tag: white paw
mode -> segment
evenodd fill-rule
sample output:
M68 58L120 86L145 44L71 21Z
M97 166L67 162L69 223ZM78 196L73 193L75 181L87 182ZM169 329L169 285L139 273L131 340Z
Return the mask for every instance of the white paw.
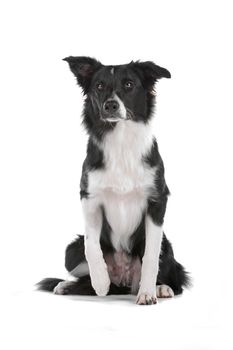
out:
M91 273L91 282L93 287L95 291L98 296L106 296L109 290L110 284L111 283L107 270L104 266L103 269L96 271Z
M146 293L140 293L140 291L137 297L136 302L139 305L150 305L155 304L157 303L157 299L155 295L145 292Z
M174 297L174 293L172 289L167 285L157 285L156 288L156 294L158 298L169 298Z
M54 288L53 293L59 295L66 295L71 293L69 293L70 291L70 287L74 285L72 284L76 284L75 283L74 281L61 281L63 282L59 282L57 286Z

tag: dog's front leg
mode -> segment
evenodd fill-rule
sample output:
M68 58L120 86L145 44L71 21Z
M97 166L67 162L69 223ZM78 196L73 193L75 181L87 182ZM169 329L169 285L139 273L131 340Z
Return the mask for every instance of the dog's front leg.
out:
M140 305L145 305L154 304L157 302L156 295L156 283L159 266L159 257L160 255L162 238L163 234L162 225L164 213L165 211L166 203L163 203L160 205L150 202L148 208L145 221L145 248L144 255L142 261L141 277L139 290L136 302Z
M105 296L108 292L110 284L110 280L107 269L107 266L104 260L103 255L100 244L100 237L102 225L102 212L101 208L99 204L95 199L89 198L83 198L82 202L85 224L85 254L89 267L90 274L91 280L92 285L95 291L98 296Z

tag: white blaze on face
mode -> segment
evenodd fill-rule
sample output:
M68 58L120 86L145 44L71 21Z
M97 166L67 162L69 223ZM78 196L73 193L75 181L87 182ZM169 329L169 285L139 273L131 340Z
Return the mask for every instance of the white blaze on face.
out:
M115 94L114 94L112 98L118 102L119 106L119 113L121 118L126 120L127 118L127 112L124 104L120 98Z

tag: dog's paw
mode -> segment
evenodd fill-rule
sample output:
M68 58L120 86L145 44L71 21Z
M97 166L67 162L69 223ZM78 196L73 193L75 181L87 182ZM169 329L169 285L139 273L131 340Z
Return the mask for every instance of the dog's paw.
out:
M61 281L63 282L59 282L57 286L54 288L53 293L59 295L66 295L70 294L70 289L74 284L76 282L72 281Z
M170 298L174 297L174 293L172 289L167 285L163 284L165 285L157 285L156 288L156 294L158 298Z
M110 285L110 281L109 277L105 277L107 278L100 278L102 279L93 283L92 281L92 285L95 291L98 296L106 296L109 290Z
M141 305L150 305L155 304L157 303L157 299L155 295L145 292L146 293L139 293L136 300L136 304Z
M109 290L110 284L111 282L108 273L106 269L103 269L101 273L100 271L94 273L91 277L91 282L93 287L95 291L98 296L106 296Z

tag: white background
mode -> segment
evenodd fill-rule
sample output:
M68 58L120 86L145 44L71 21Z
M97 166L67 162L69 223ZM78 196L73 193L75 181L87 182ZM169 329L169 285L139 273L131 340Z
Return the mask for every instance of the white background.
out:
M1 2L0 16L1 48L0 82L1 86L0 165L1 289L2 349L49 349L130 348L224 350L233 348L230 330L232 319L232 94L233 69L231 1L101 1L9 1ZM86 146L86 136L81 126L82 94L62 57L69 55L91 55L106 64L121 64L137 59L154 61L170 70L173 79L160 81L157 86L157 110L154 130L166 168L166 179L171 192L165 223L165 231L173 244L176 257L192 274L194 287L182 296L150 307L134 306L134 298L128 297L95 298L61 297L33 291L33 284L45 276L65 277L64 252L66 245L79 233L83 233L83 223L79 198L79 179Z

